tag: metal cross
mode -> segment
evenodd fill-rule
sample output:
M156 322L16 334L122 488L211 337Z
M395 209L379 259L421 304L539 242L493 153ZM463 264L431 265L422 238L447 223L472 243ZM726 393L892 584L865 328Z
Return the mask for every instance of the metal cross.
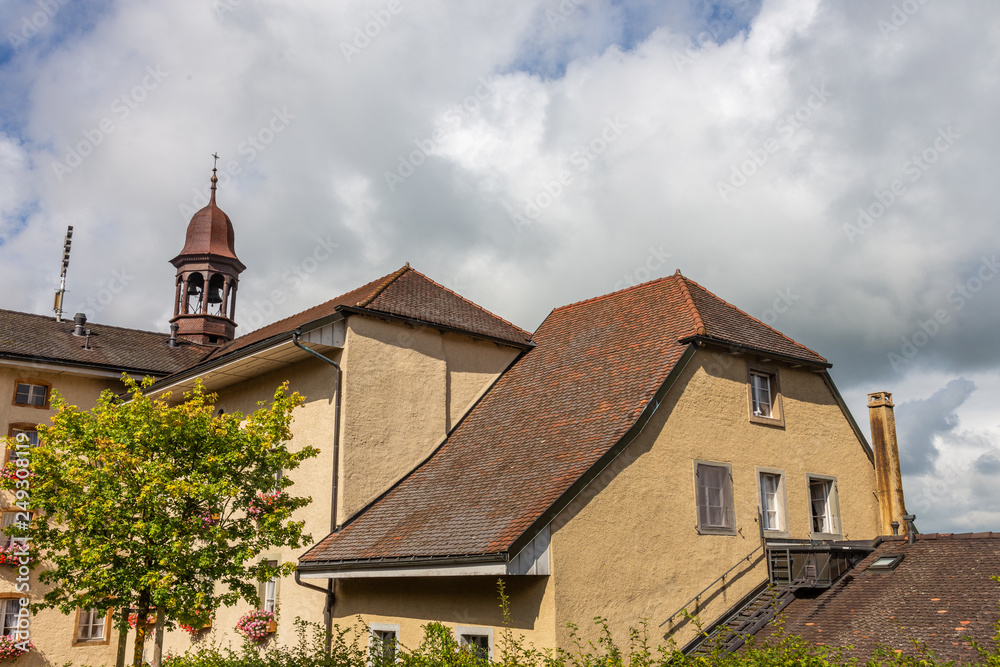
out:
M218 152L216 152L212 154L213 159L214 157L215 162L213 166L213 169L217 168L217 162L220 158L217 153Z

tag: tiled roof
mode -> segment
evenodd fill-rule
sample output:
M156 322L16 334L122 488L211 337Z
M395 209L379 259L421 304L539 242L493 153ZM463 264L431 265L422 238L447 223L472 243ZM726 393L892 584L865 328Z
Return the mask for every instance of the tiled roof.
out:
M772 345L785 349L796 344L715 297L679 274L554 310L533 335L536 346L507 371L429 459L337 533L331 534L302 557L303 563L494 554L508 550L549 508L631 429L688 347L680 341L707 331L745 340L740 321L762 348Z
M723 342L754 349L768 351L788 357L819 363L826 364L827 360L823 357L718 297L697 283L688 279L684 279L689 292L694 310L704 323L704 331L699 334Z
M216 359L278 335L287 334L304 325L335 313L339 308L348 307L354 312L401 317L480 335L526 347L532 334L502 319L431 280L407 264L398 270L335 298L235 339L212 354L211 358Z
M904 537L888 537L866 558L831 587L815 597L797 597L783 611L785 633L798 635L812 643L836 647L853 646L852 656L868 657L877 644L914 655L914 641L919 641L935 652L940 660L981 661L969 641L975 641L988 648L996 631L1000 585L990 577L1000 574L1000 532L968 534L936 534L918 535L915 544L907 544ZM867 567L876 559L891 554L903 554L903 559L893 570L871 570ZM758 643L775 629L770 624L758 633Z
M75 324L71 321L55 322L56 318L0 309L0 357L51 363L66 363L116 371L140 372L158 375L173 373L196 363L206 355L210 349L182 341L178 347L169 347L167 334L117 327L89 322L84 327L91 330L90 350L84 349L85 338L72 335Z

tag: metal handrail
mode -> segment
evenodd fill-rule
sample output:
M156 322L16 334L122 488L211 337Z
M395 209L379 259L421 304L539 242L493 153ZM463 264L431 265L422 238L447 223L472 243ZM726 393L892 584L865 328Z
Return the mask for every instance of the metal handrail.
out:
M699 599L706 592L721 580L725 579L728 574L737 568L745 561L749 561L756 552L764 548L762 543L746 556L739 561L727 571L717 578L672 614L662 623L657 627L662 627L687 608L687 606Z

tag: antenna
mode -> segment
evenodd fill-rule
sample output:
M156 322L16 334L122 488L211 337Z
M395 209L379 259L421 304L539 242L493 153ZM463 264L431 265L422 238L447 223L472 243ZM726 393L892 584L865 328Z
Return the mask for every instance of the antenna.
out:
M66 290L66 276L69 264L73 230L73 225L68 226L64 242L61 264L60 283L60 287L56 292L54 304L54 310L57 322L62 322L63 308L63 301Z

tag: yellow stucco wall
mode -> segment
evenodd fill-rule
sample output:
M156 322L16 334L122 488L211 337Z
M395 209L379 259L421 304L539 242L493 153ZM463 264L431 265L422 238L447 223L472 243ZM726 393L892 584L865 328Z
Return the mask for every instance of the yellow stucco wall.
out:
M359 615L366 626L373 623L399 624L399 642L406 648L416 648L423 636L423 625L436 620L453 630L457 627L472 627L492 629L498 657L503 621L497 585L499 578L488 576L456 576L428 578L413 577L339 580L336 584L335 622L342 627L353 626ZM525 641L540 648L552 646L555 640L555 613L553 589L549 577L535 576L504 577L507 596L509 600L510 626L514 639L523 636Z
M567 622L578 623L587 639L597 637L591 619L595 616L607 617L616 638L624 642L628 630L648 618L653 642L672 636L682 645L695 634L692 625L683 621L656 627L678 608L759 545L757 467L784 470L790 537L810 539L810 513L806 475L812 473L837 477L843 539L872 539L878 534L878 513L873 466L822 377L807 370L778 365L785 421L784 428L752 423L749 419L746 358L702 348L690 363L638 438L552 524L552 576L555 581L557 643L565 648L569 642ZM731 464L737 535L698 535L694 469L695 460ZM768 577L759 551L753 560L707 592L700 609L688 608L707 624Z
M343 358L344 390L341 451L341 481L339 486L338 519L341 524L395 483L433 452L453 426L518 354L514 349L424 327L414 327L401 323L356 316L348 319L347 334Z
M70 403L84 409L92 407L101 391L108 388L118 391L125 389L119 380L108 377L95 377L73 372L61 372L51 369L43 370L35 367L0 365L0 424L2 435L7 436L11 424L48 424L54 410L12 404L16 380L39 380L49 384ZM18 664L27 667L46 664L59 665L71 661L75 664L102 664L107 662L108 645L73 645L75 614L65 615L56 610L44 610L32 617L30 627L31 639L38 648L19 660ZM11 567L0 567L0 597L17 597L19 586L27 585L30 599L38 599L50 588L37 581L38 570L32 570L27 581L18 582L18 572ZM1 491L0 507L12 508L16 499L11 492Z

